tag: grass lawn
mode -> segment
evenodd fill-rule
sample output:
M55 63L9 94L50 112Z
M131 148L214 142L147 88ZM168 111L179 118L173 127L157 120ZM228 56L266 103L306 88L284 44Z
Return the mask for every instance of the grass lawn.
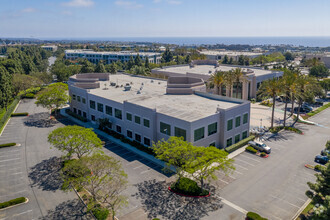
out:
M309 217L311 215L309 215L311 210L313 209L314 205L311 201L307 206L301 213L297 219L297 220L301 220ZM303 217L304 215L305 217L305 218Z
M308 118L317 114L326 109L330 107L330 103L328 103L318 108L314 111L307 113L306 116L302 117L305 119L309 119Z

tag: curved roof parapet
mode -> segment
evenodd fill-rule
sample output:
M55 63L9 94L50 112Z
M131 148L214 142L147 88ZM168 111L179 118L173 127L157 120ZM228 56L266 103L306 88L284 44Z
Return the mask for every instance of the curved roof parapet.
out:
M206 91L206 87L204 83L203 79L193 77L181 76L176 76L172 77L169 77L167 81L166 95L167 94L193 94L195 90L196 91Z
M219 67L219 64L217 60L192 60L190 64L190 67L194 67L196 65L214 65L215 67Z
M100 84L99 81L108 81L109 79L109 74L107 73L86 73L84 74L77 74L70 77L68 83L75 86L80 87L78 88L91 89L100 88Z

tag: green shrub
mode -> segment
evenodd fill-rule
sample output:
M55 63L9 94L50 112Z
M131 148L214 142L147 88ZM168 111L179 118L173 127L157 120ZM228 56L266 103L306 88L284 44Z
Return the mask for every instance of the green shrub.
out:
M20 99L19 98L18 96L16 99L14 99L12 103L8 106L7 110L3 116L0 120L0 132L1 132L4 126L10 117L12 112L13 112L17 105Z
M1 203L0 204L0 209L1 209L11 206L16 205L22 203L23 203L27 200L26 199L25 197L21 197L11 200Z
M33 99L35 96L36 95L32 93L28 93L23 95L22 94L21 98Z
M14 146L17 144L15 143L7 143L5 144L0 144L0 148L9 147Z
M226 152L230 153L244 146L250 141L254 140L255 138L256 137L252 135L242 140L237 143L230 146L224 149Z
M258 151L252 147L251 146L247 146L249 147L246 147L246 151L251 152L251 153L256 154Z
M272 107L273 105L269 100L265 100L261 102L260 105L263 105L268 107Z
M250 103L254 103L252 104L256 103L256 99L254 98L253 97L250 101L252 102Z
M259 214L252 212L248 212L246 216L246 219L249 220L267 220L267 218L264 218L259 215Z
M11 116L12 117L27 116L28 116L28 113L27 112L24 112L20 113L12 113Z
M99 208L96 208L92 209L92 212L94 216L95 216L97 220L106 220L109 214L109 210L105 208L97 207Z
M172 184L171 189L176 192L181 193L185 195L196 196L202 196L207 195L210 193L206 190L202 190L195 181L192 180L188 178L182 177L184 178L181 178L176 182Z
M284 129L285 130L291 131L296 133L300 134L304 133L299 129L294 127L288 127L280 126L276 126L278 127L274 127L270 129L270 132L274 133L278 133L279 131Z
M321 106L323 107L320 107L314 111L312 111L306 114L310 117L313 116L314 116L314 115L319 113L324 110L330 107L330 103L326 103L328 104Z
M88 121L87 118L82 117L82 116L77 114L73 112L69 109L66 109L66 113L71 116L83 122L87 122Z

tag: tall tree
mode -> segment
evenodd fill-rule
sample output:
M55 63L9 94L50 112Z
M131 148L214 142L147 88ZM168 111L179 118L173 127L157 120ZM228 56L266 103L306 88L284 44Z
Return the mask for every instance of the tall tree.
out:
M329 69L323 64L318 64L320 65L313 66L310 70L309 75L312 76L319 78L327 78L330 74Z
M99 61L97 65L96 64L95 72L100 73L105 73L106 71L104 65L102 61Z
M139 54L138 53L134 60L134 65L138 66L142 66L142 62L141 58Z
M150 69L149 60L149 59L147 56L145 59L145 63L144 67L148 69Z
M134 60L132 56L130 56L130 58L128 62L127 63L127 69L130 70L135 64Z
M225 81L225 75L226 73L222 71L218 71L214 73L213 73L210 78L210 80L214 85L215 87L216 85L217 90L217 94L220 95L222 94L221 87L222 89L222 85L224 85Z
M223 60L222 63L224 64L228 64L229 60L228 61L228 57L229 56L225 55Z
M12 78L12 82L13 90L14 94L16 95L20 92L28 89L32 87L34 87L41 86L43 83L43 81L36 77L30 75L20 74L14 74Z
M81 61L80 62L82 65L81 72L84 73L93 73L95 71L94 64L87 60L88 59L84 59Z
M286 69L285 71L284 69L284 73L280 83L281 85L281 92L283 95L285 99L284 119L283 125L285 128L286 124L287 106L289 98L294 100L294 95L296 90L295 85L296 87L296 82L297 74L292 71Z
M6 112L7 110L8 104L10 100L12 97L12 78L11 76L6 69L2 66L0 66L0 92L1 90L0 97L0 104L1 106L6 108Z
M167 47L165 51L162 55L162 57L164 61L164 62L168 63L166 62L171 62L173 59L173 54L168 47Z
M191 60L191 56L188 54L185 58L185 63L190 64Z
M52 131L48 136L48 140L54 147L63 152L65 152L67 157L70 158L75 155L80 158L86 155L89 155L93 153L101 153L102 144L101 140L97 136L91 129L86 128L74 125L75 126L67 126L58 128Z
M234 75L236 87L236 98L238 98L238 93L239 95L238 89L239 91L239 86L242 80L243 75L244 76L243 72L241 68L235 68L232 72L233 76Z
M240 55L238 61L238 65L244 65L245 63L244 56L242 55Z
M286 60L289 61L295 60L294 59L294 58L291 52L286 52L284 55Z
M225 90L228 90L229 96L230 98L232 95L232 88L234 84L235 79L235 75L231 69L230 71L226 72L225 75L225 84L227 89Z
M281 89L281 85L279 80L277 78L273 78L265 81L262 83L260 88L259 89L259 96L264 97L262 98L267 98L271 97L273 101L272 109L271 124L271 128L273 128L274 120L274 114L275 108L276 98L280 93Z

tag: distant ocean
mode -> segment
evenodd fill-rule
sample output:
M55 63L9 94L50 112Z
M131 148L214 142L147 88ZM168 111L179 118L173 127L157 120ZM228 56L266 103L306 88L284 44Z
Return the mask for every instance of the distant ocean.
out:
M195 45L210 44L208 45L223 44L227 45L234 44L262 45L291 45L295 46L318 47L330 47L330 36L328 37L126 37L92 38L62 38L61 40L91 40L109 41L132 42L147 42L167 44L188 45ZM51 39L53 40L60 40L58 37L57 39Z

